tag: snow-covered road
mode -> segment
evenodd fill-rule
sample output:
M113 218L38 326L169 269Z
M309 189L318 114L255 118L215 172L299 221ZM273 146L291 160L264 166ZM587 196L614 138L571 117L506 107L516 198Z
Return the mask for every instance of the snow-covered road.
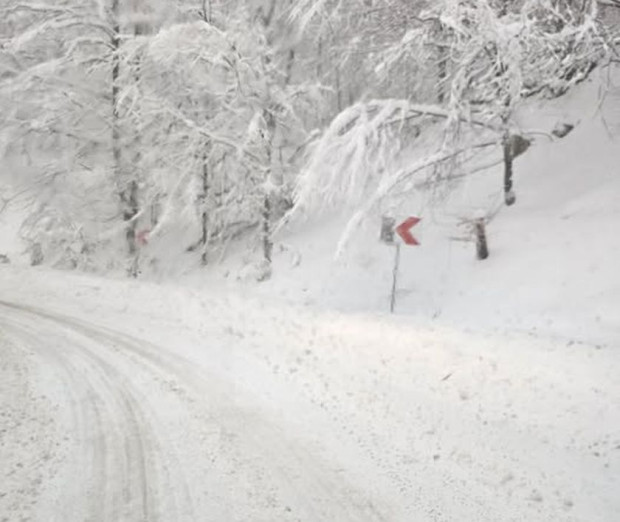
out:
M181 519L183 511L191 514L191 498L171 452L165 451L155 413L140 382L163 374L161 362L147 354L139 344L74 320L34 309L2 303L2 328L7 337L2 346L12 364L23 368L22 377L29 377L21 386L32 385L32 381L53 382L59 407L52 420L54 430L46 430L38 435L43 438L55 435L55 441L43 441L45 446L51 446L54 453L46 452L48 469L26 469L21 473L27 484L40 486L43 502L37 502L37 513L29 513L35 489L25 490L24 497L7 506L13 515L26 515L42 521L53 512L56 520L157 520L162 506L167 504L165 514L171 519ZM51 491L43 485L45 475L52 476L60 470L65 477ZM32 395L20 395L22 403L13 404L16 415L31 409ZM55 462L57 454L64 462Z
M2 459L6 464L0 508L4 520L89 521L310 520L388 520L370 502L344 481L339 470L321 466L320 460L303 446L288 439L281 426L274 423L240 389L167 350L136 338L87 322L45 310L3 302L0 306L0 348L2 364Z
M0 304L0 521L166 521L461 521L470 522L526 521L612 522L620 518L620 387L617 346L593 346L508 333L484 335L454 331L440 325L412 325L409 320L288 308L230 294L206 296L178 288L33 273L0 272L5 298Z

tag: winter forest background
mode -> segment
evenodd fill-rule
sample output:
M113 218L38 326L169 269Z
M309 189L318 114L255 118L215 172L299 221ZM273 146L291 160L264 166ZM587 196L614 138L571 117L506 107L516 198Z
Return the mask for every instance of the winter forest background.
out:
M1 150L0 191L3 207L18 206L24 217L20 230L32 263L89 270L122 270L133 276L158 266L161 248L178 256L192 255L204 265L222 257L230 243L244 237L253 250L260 280L270 276L273 244L278 230L296 220L343 208L351 218L344 238L369 213L382 212L414 191L427 190L430 198L440 198L469 174L485 166L489 158L504 165L504 178L496 180L505 192L505 205L514 204L517 195L512 184L512 160L544 131L519 128L513 116L525 99L560 97L593 71L618 59L616 30L620 4L617 0L167 0L1 0L0 5L0 144Z

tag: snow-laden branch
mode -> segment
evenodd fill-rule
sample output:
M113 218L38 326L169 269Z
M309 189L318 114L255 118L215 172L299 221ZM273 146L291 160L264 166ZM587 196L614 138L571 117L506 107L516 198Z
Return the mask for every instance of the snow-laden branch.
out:
M163 108L163 112L171 116L177 121L182 123L188 128L193 130L206 138L211 142L223 145L234 151L239 155L245 157L250 160L255 168L261 168L262 161L259 157L244 147L242 142L237 141L234 137L230 137L222 135L203 125L201 125L186 116L178 110L166 105Z
M16 5L6 8L3 12L6 17L16 14L21 14L25 13L34 14L42 14L48 16L51 14L60 15L75 15L77 11L66 6L59 6L47 4L25 3L17 3Z
M293 4L290 13L290 19L298 24L299 30L303 32L317 15L321 14L328 8L329 0L299 0Z
M345 203L355 205L366 198L369 190L376 185L383 173L392 169L401 148L412 146L411 142L403 143L403 133L420 133L420 126L428 126L439 120L447 126L456 116L443 108L434 105L414 104L406 100L373 100L367 103L358 103L342 111L332 122L326 131L310 146L309 159L298 180L295 202L298 208L328 207ZM474 119L462 117L457 114L455 119L469 124L473 127L478 125L497 133L501 128Z
M95 31L106 36L108 40L112 38L113 34L111 27L101 20L94 18L81 17L81 18L58 19L46 20L33 26L6 44L5 48L11 52L17 53L23 50L30 44L42 38L48 33L55 31L64 31L75 28L88 31Z

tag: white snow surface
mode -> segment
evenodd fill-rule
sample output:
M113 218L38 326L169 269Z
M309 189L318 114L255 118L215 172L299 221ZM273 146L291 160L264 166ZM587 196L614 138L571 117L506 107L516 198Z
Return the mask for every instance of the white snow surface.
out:
M603 345L620 339L620 70L606 70L558 100L530 102L517 117L520 128L540 131L530 149L515 161L516 205L503 207L502 164L470 176L446 198L432 201L427 193L415 192L396 211L397 220L417 215L423 220L411 231L422 243L420 247L402 247L396 313L404 316L436 320L463 328L502 332L507 329L562 338L562 340ZM376 312L388 310L395 250L379 242L380 215L370 215L349 242L348 251L337 261L333 256L347 220L331 217L292 228L279 235L281 252L276 260L273 280L257 289L261 296L277 294L293 302L303 302L320 307L328 306L344 311ZM490 256L485 262L476 261L474 239L459 222L474 218L479 214L494 215L487 227ZM573 123L576 129L563 139L552 139L550 132L559 123ZM491 164L499 158L496 153L480 163ZM235 274L228 264L221 270ZM197 279L189 279L195 284L203 284Z
M207 294L173 286L107 281L87 277L4 267L0 271L3 294L0 317L1 383L0 512L7 520L257 520L516 521L613 521L620 512L620 387L617 346L600 348L516 333L482 335L373 314L340 313L288 306L233 294Z
M497 169L478 175L433 211L425 198L413 198L401 213L420 215L424 223L414 230L423 246L402 250L397 314L387 314L393 250L378 243L378 223L370 219L357 235L351 250L335 264L332 254L342 228L333 218L282 233L272 281L261 285L237 279L234 262L183 278L183 283L122 281L0 264L0 521L317 521L612 522L620 520L620 245L619 160L620 102L613 90L601 101L598 82L590 82L565 98L523 111L522 125L550 130L557 121L580 121L574 133L554 143L542 138L516 163L517 205L502 209L489 225L490 259L476 262L472 244L449 240L458 233L457 220L494 209L502 196Z

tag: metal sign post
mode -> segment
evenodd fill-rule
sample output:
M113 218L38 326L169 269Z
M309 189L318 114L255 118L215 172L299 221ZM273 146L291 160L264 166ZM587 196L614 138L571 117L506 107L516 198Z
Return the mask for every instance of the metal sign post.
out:
M412 246L417 246L421 243L411 234L411 229L420 222L420 218L411 216L397 226L395 226L395 219L387 216L383 216L382 220L381 237L381 241L386 244L395 247L395 251L392 286L390 300L390 313L394 313L396 300L396 295L398 283L398 275L400 260L400 242L395 240L394 233L398 234L404 244Z
M400 243L395 243L395 254L393 272L393 277L391 294L390 305L390 313L394 313L395 308L396 296L397 284L398 274L400 259Z

